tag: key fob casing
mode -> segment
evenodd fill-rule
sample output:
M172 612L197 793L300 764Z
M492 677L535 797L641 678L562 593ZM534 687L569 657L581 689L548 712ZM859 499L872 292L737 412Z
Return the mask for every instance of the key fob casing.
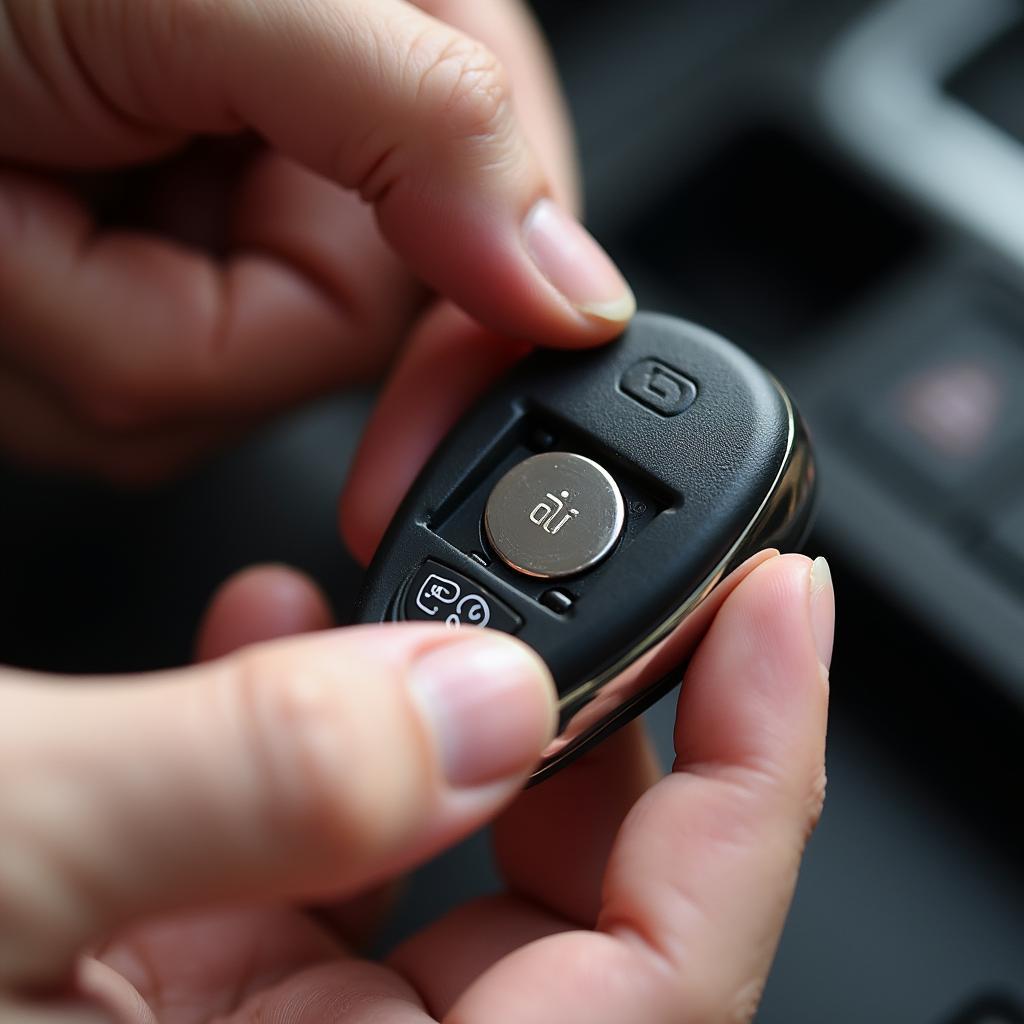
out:
M763 548L795 549L809 528L816 478L805 428L788 395L771 375L732 344L701 327L667 316L641 312L618 341L587 351L537 351L517 366L454 427L413 484L370 566L355 614L358 622L417 620L483 625L513 633L542 655L560 692L560 732L530 780L539 781L640 712L680 680L682 668L723 598L728 573Z

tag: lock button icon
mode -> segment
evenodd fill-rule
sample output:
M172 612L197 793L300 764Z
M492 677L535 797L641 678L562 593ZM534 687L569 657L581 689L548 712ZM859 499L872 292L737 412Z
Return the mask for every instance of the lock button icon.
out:
M620 381L620 389L627 395L647 408L663 416L674 416L686 410L697 397L696 385L684 375L656 359L649 358L637 362L624 373Z

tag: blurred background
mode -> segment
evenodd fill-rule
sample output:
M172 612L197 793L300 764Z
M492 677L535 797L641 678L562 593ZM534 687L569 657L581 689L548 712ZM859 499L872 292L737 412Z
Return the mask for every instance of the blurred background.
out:
M822 509L807 551L830 556L841 611L833 671L828 806L810 850L759 1023L1021 1024L1024 1019L1024 81L1024 2L1005 0L535 0L568 90L579 136L591 227L626 269L644 306L684 314L721 331L765 362L793 391L811 427L821 465ZM278 423L175 483L137 494L30 474L0 462L0 663L74 672L151 668L184 662L204 603L225 575L253 561L282 560L303 567L326 586L343 620L360 577L335 535L335 500L372 395L334 397ZM455 900L494 886L485 837L476 837L416 875L385 944ZM664 701L647 716L666 759L672 701Z

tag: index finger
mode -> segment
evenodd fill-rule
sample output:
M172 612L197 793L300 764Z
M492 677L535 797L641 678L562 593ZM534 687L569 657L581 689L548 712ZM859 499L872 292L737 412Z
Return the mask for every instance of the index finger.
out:
M570 117L547 45L536 23L522 0L494 0L484 5L477 0L414 0L417 6L438 19L454 26L488 46L501 60L509 77L520 124L548 179L555 198L569 209L579 213L581 190Z
M530 348L486 329L444 300L426 314L412 334L380 395L347 480L340 511L341 531L355 557L367 563L405 493L439 441L477 397ZM497 0L484 6L473 0L417 0L417 5L485 43L501 58L511 81L520 123L547 175L554 195L568 208L577 209L580 204L578 175L569 121L557 79L542 38L521 0Z
M603 250L552 197L552 188L515 114L508 73L493 51L470 36L400 0L320 0L283 4L273 0L121 0L100 5L58 0L9 0L3 9L11 26L11 52L0 64L0 91L12 96L17 117L0 127L0 155L26 162L103 166L148 158L195 134L231 134L249 128L287 155L372 202L382 232L412 270L493 330L555 344L592 344L616 335L635 307L630 290ZM43 70L35 77L20 72L26 66Z

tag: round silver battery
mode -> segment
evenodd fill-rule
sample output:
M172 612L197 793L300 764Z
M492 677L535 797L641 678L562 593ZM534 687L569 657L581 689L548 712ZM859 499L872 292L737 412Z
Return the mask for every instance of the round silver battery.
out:
M485 508L484 525L487 537L502 560L514 570L534 577L555 578L569 576L592 568L611 552L623 529L625 514L623 499L615 480L603 467L587 457L565 452L549 452L527 458L508 471L494 486Z

